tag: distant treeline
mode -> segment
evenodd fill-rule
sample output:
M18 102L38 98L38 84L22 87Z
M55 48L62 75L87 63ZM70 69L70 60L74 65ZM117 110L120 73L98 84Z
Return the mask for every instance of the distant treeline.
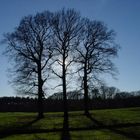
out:
M33 98L13 97L1 97L0 100L0 112L36 112L37 110L37 99ZM140 105L140 96L135 96L123 97L119 96L119 97L111 99L94 98L90 99L89 100L89 108L92 109L100 109L113 108L117 108L134 107L139 107ZM48 98L50 99L44 99L44 110L45 112L56 111L63 111L63 100L61 99L52 99ZM68 99L68 109L71 111L79 110L83 110L84 106L84 100L82 99Z

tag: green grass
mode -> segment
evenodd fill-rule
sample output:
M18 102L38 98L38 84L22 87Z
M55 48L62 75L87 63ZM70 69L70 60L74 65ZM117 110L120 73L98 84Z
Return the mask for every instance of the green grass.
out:
M100 125L85 116L84 116L82 111L72 112L69 113L69 125L70 131L69 131L71 139L72 140L139 140L140 138L139 133L140 135L140 107L136 107L138 108L115 109L97 110L92 110L91 113L92 118L94 119L102 125ZM7 112L9 113L0 113L0 133L0 139L3 140L60 140L62 135L63 121L63 113L59 112L60 113L45 113L45 118L37 121L33 121L36 119L36 113L16 113L18 112L11 113ZM5 134L2 132L7 132L9 131L10 133ZM19 132L23 132L21 133L19 135Z

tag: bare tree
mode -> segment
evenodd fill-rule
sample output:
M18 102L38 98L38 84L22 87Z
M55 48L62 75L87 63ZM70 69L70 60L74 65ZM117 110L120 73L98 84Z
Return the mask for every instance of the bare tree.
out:
M108 29L104 23L96 21L90 21L87 19L84 20L83 34L81 34L81 41L79 45L76 50L77 50L77 61L76 61L79 65L79 74L82 78L84 91L85 114L87 115L89 114L88 103L88 96L89 82L94 79L97 79L99 74L105 72L114 74L113 73L115 69L115 68L111 60L111 58L116 56L117 54L118 49L118 45L115 44L114 38L115 34L113 30L108 30Z
M92 99L96 99L100 97L99 89L95 87L95 88L91 90L91 97Z
M114 87L108 87L108 89L107 98L112 99L113 99L117 92L118 94L120 91L118 88Z
M67 77L69 69L70 68L73 61L72 52L74 51L74 47L76 47L78 43L78 37L80 30L79 21L80 23L80 18L79 13L76 12L72 9L67 9L69 10L62 9L62 10L55 13L53 19L53 27L52 27L54 34L54 39L55 47L54 49L56 57L55 56L54 65L55 71L53 68L53 73L57 76L62 80L62 84L59 85L62 85L63 97L64 116L64 122L68 123L68 114L67 95Z
M109 86L108 88L104 83L103 85L101 85L100 89L100 93L103 100L107 99L108 94L109 90Z
M50 58L52 57L51 40L51 36L52 36L50 27L50 23L51 13L46 11L46 12L36 14L35 16L30 15L30 16L25 17L21 20L19 25L15 30L15 31L11 33L7 33L5 36L5 43L8 44L8 45L5 52L9 56L10 60L14 60L13 72L13 82L17 87L17 89L23 92L27 95L33 95L38 97L38 118L42 118L44 116L43 113L43 102L44 94L45 82L47 81L48 75L47 69L49 62Z

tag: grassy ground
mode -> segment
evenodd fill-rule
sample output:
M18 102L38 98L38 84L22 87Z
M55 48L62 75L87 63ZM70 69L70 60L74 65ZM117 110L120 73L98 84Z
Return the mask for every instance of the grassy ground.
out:
M84 113L80 111L76 112L70 112L69 115L69 136L71 140L140 140L140 107L136 108L118 109L97 110L91 111L91 116L87 117L82 114ZM45 114L45 118L41 120L36 120L36 114L34 113L18 113L14 112L16 113L0 113L0 139L3 140L61 140L61 139L63 132L63 113L47 113Z

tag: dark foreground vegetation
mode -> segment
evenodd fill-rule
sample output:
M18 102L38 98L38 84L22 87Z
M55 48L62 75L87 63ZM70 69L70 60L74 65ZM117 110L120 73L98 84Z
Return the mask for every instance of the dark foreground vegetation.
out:
M37 99L30 98L10 97L1 97L0 100L0 112L37 112ZM89 109L101 109L114 108L118 108L135 107L140 107L140 96L134 96L132 97L123 98L105 99L98 98L96 99L89 99ZM46 112L63 111L63 104L62 99L45 99L44 102L44 111ZM77 100L75 99L69 99L68 102L68 108L70 111L74 111L83 110L84 106L84 100L82 99Z
M91 116L87 117L83 115L83 111L69 112L69 120L68 139L75 140L130 140L139 140L140 138L140 108L138 107L136 108L115 109L97 110L91 110L90 112ZM63 130L63 113L59 112L51 113L45 113L45 118L38 120L36 118L36 114L34 113L20 113L22 112L17 113L17 112L10 113L6 112L8 113L0 113L0 139L5 140L57 140L61 140L63 136L64 131Z

